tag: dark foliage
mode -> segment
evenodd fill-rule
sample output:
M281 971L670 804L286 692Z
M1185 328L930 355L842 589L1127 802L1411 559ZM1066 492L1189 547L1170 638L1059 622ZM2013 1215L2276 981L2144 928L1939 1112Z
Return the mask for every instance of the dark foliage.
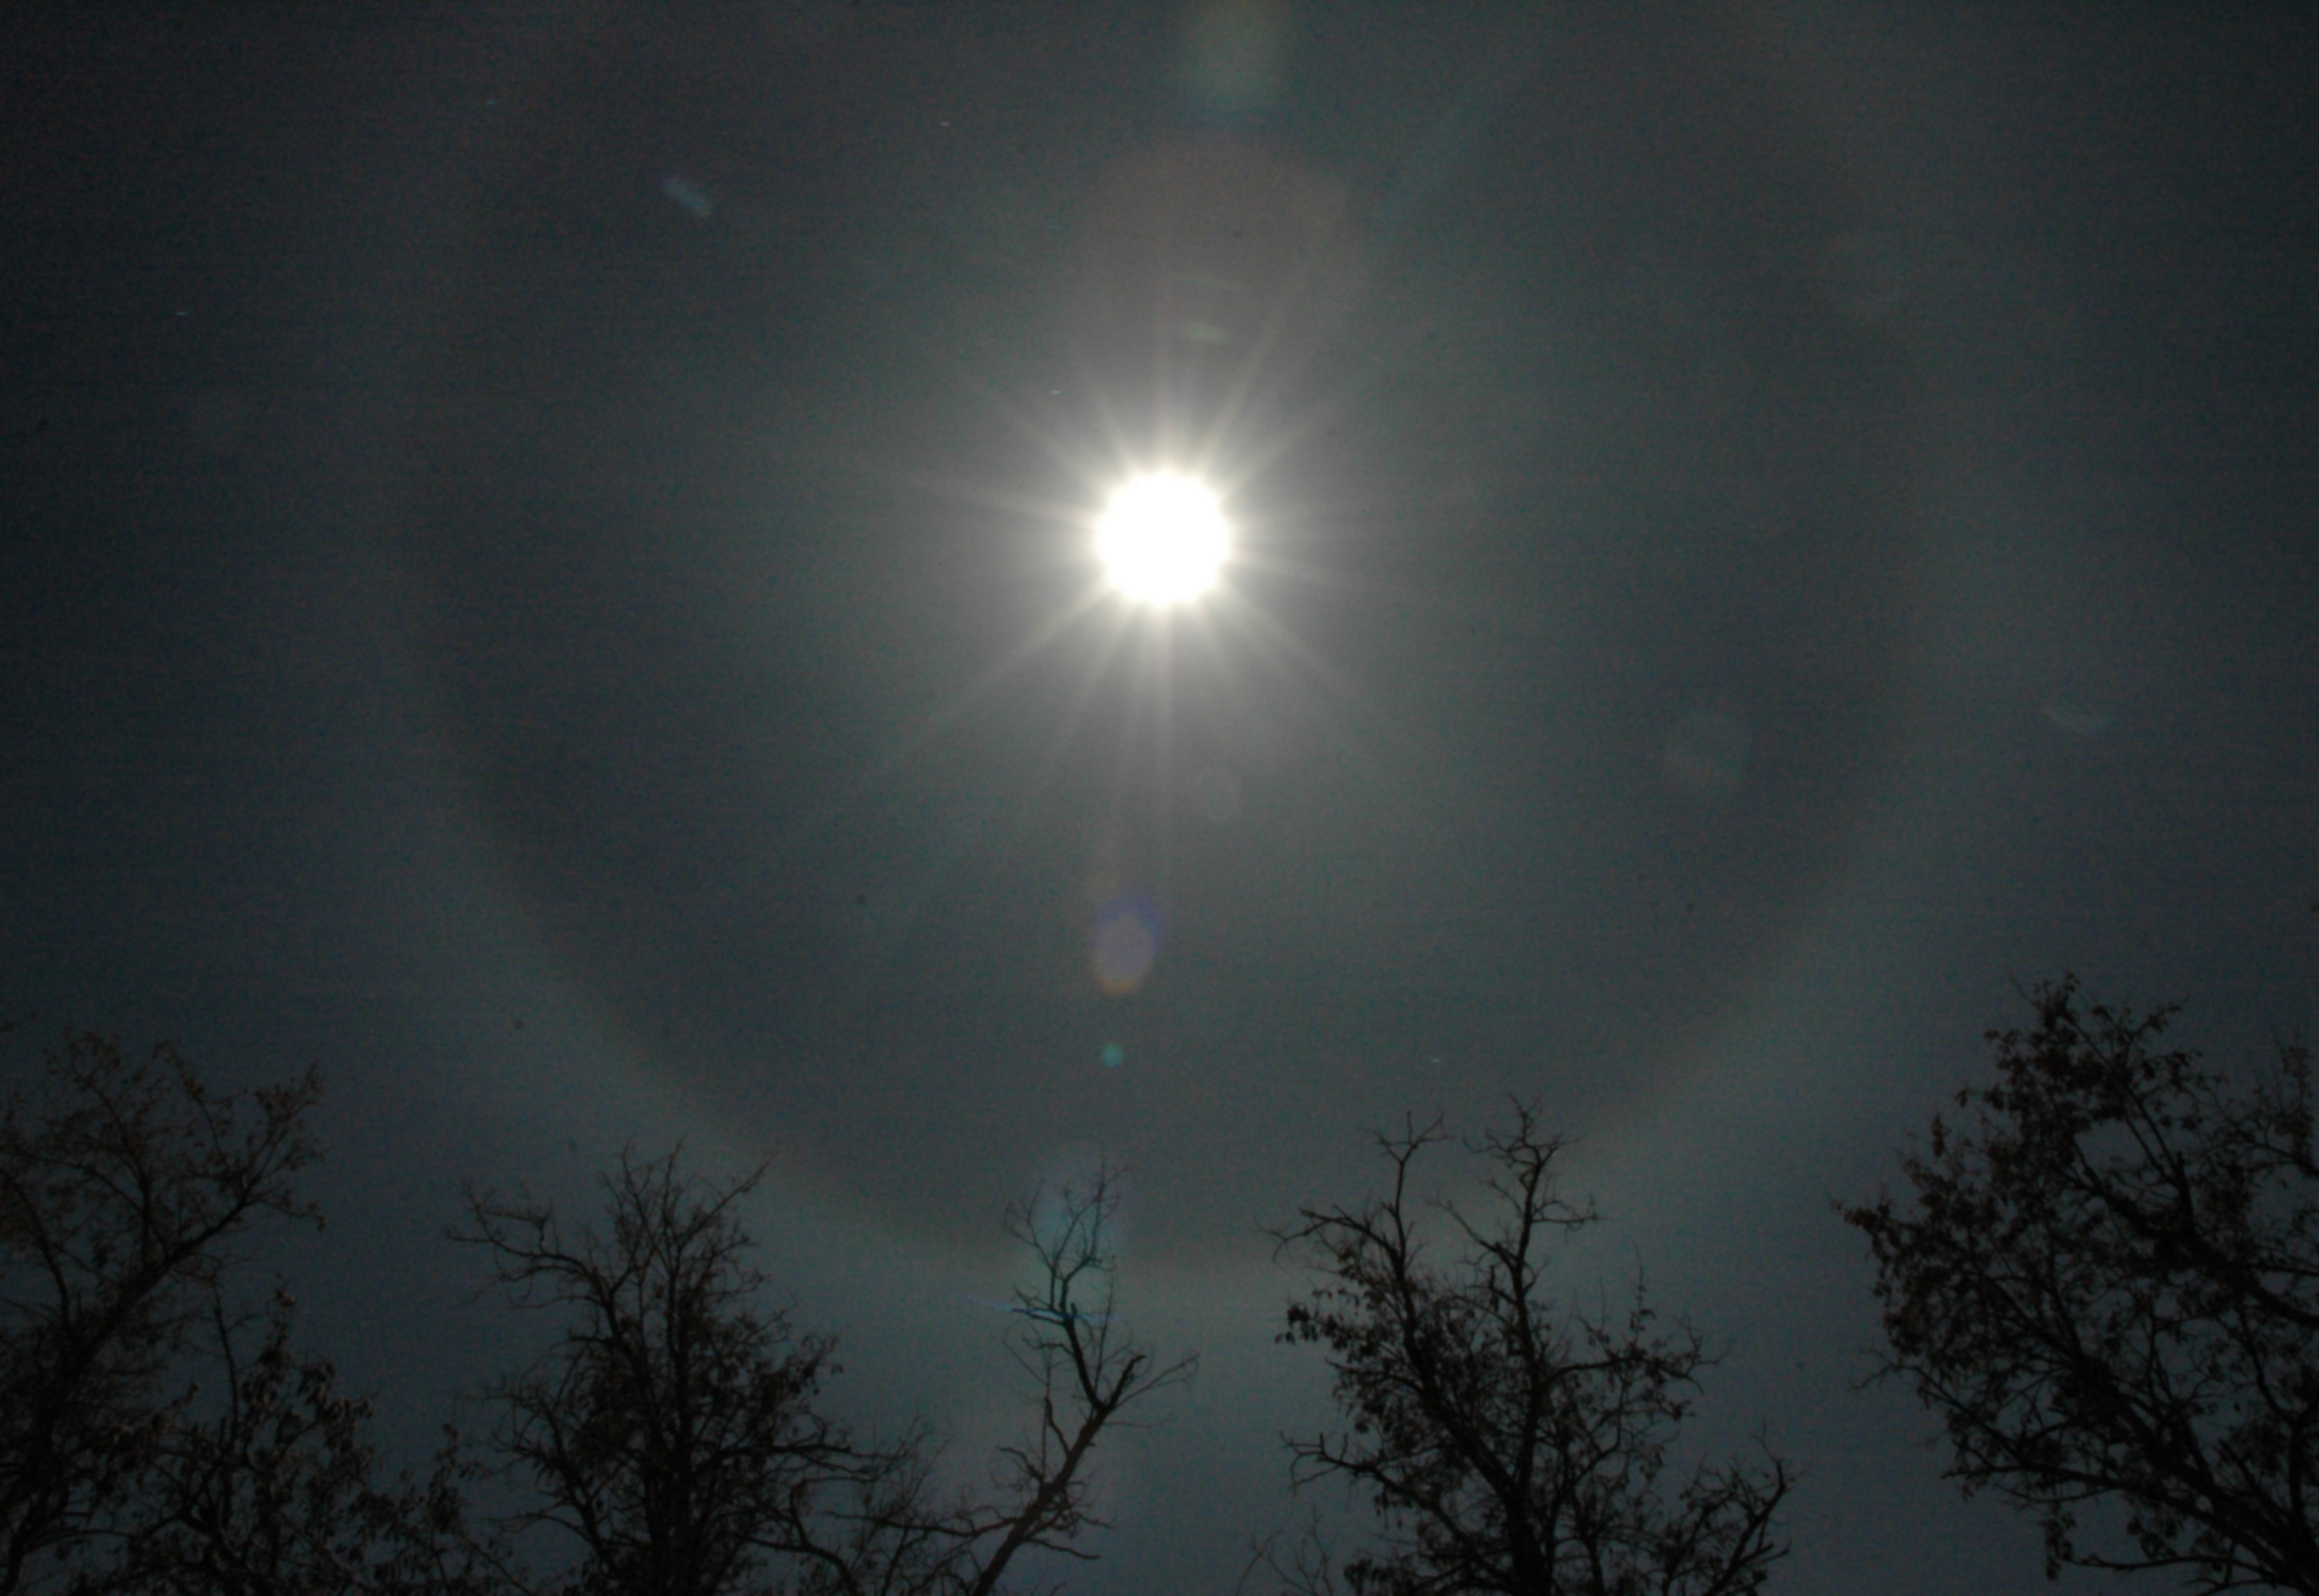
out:
M1776 1455L1675 1470L1671 1451L1709 1354L1687 1325L1662 1326L1638 1280L1629 1307L1618 1313L1549 1304L1544 1291L1549 1244L1598 1219L1559 1195L1552 1166L1562 1144L1539 1132L1534 1108L1515 1105L1512 1126L1468 1149L1486 1168L1484 1212L1419 1200L1411 1188L1417 1160L1444 1136L1438 1126L1377 1138L1393 1174L1388 1190L1355 1206L1304 1209L1283 1248L1320 1278L1307 1297L1290 1305L1281 1340L1325 1346L1349 1430L1289 1440L1297 1484L1338 1478L1373 1507L1382 1528L1377 1546L1343 1565L1343 1581L1362 1596L1441 1596L1471 1591L1527 1596L1732 1596L1756 1590L1783 1551L1773 1520L1793 1474ZM1290 1565L1267 1558L1289 1591L1332 1590L1337 1568L1311 1544Z
M2044 1531L2049 1573L2066 1564L2108 1569L2177 1568L2202 1592L2262 1584L2319 1593L2314 1490L2319 1486L2319 1164L2314 1164L2308 1052L2281 1046L2272 1066L2239 1087L2204 1069L2194 1053L2161 1048L2174 1007L2143 1014L2083 1003L2072 978L2036 989L2035 1029L1992 1033L1998 1081L1957 1094L1963 1123L1933 1121L1928 1148L1901 1160L1909 1194L1842 1210L1870 1240L1888 1342L1883 1371L1907 1378L1945 1424L1954 1476L2034 1514ZM2098 1535L2080 1527L2080 1511L2098 1501L2122 1511L2122 1533Z
M369 1433L371 1402L344 1392L329 1360L297 1357L291 1345L292 1303L278 1293L268 1314L251 1323L216 1317L212 1351L205 1365L217 1388L163 1436L140 1486L139 1511L127 1521L116 1558L82 1579L83 1588L138 1596L482 1596L492 1584L468 1551L457 1465L448 1460L425 1485L405 1477L388 1486Z
M32 1588L132 1530L151 1474L180 1432L195 1393L185 1360L202 1326L215 1321L223 1283L256 1221L311 1215L293 1193L293 1177L314 1157L302 1121L320 1094L315 1074L239 1096L212 1094L167 1044L134 1061L109 1037L82 1032L50 1055L40 1087L0 1103L0 1596Z

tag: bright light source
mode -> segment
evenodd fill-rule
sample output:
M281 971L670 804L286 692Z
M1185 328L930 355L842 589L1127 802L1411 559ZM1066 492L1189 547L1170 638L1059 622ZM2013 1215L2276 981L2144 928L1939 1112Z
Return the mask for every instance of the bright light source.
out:
M1114 493L1096 527L1096 549L1113 584L1130 600L1162 607L1194 598L1213 586L1230 552L1230 530L1214 493L1195 480L1175 473L1154 473L1133 478Z

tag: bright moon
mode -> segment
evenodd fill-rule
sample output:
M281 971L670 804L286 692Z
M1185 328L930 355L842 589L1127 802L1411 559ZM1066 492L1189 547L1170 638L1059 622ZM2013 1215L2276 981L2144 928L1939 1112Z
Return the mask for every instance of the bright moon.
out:
M1096 526L1096 549L1113 585L1131 600L1164 607L1196 597L1213 586L1230 552L1230 530L1215 495L1199 482L1176 473L1154 473L1132 478L1113 495Z

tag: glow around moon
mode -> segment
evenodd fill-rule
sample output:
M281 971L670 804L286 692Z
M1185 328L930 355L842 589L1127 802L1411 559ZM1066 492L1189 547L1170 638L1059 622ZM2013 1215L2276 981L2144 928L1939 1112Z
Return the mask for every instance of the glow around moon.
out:
M1113 586L1127 599L1159 608L1195 599L1214 586L1231 552L1231 531L1215 494L1195 479L1175 473L1151 473L1132 479L1114 493L1096 525L1096 548Z

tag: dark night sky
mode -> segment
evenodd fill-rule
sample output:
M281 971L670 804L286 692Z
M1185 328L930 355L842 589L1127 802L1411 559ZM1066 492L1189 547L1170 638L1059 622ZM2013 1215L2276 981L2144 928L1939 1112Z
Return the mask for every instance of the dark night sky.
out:
M1124 1289L1150 1337L1207 1353L1169 1425L1122 1443L1108 1478L1120 1529L1075 1590L1229 1591L1250 1535L1292 1521L1276 1432L1318 1413L1318 1361L1268 1343L1286 1289L1259 1228L1366 1180L1361 1129L1438 1107L1469 1127L1505 1092L1540 1097L1612 1224L1586 1270L1633 1267L1730 1348L1706 1405L1726 1436L1762 1423L1808 1470L1781 1591L1985 1591L2042 1585L2029 1528L1949 1495L1902 1393L1853 1393L1873 1327L1864 1261L1827 1201L1870 1191L2035 978L2072 966L2106 996L2190 1000L2184 1034L2227 1062L2313 1017L2319 886L2319 26L2284 7L1692 6L764 0L752 5L36 6L0 65L0 1005L184 1042L221 1077L325 1066L328 1232L284 1253L318 1342L379 1389L408 1438L506 1350L438 1238L463 1176L569 1193L629 1135L775 1168L758 1222L804 1315L844 1335L856 1412L940 1414L970 1441L997 1426L998 1211L1028 1179L1112 1149L1136 1168ZM1241 548L1219 593L1160 622L1099 591L1087 526L1128 466L1201 465L1224 488ZM1157 936L1140 986L1106 992L1089 950L1123 933Z

